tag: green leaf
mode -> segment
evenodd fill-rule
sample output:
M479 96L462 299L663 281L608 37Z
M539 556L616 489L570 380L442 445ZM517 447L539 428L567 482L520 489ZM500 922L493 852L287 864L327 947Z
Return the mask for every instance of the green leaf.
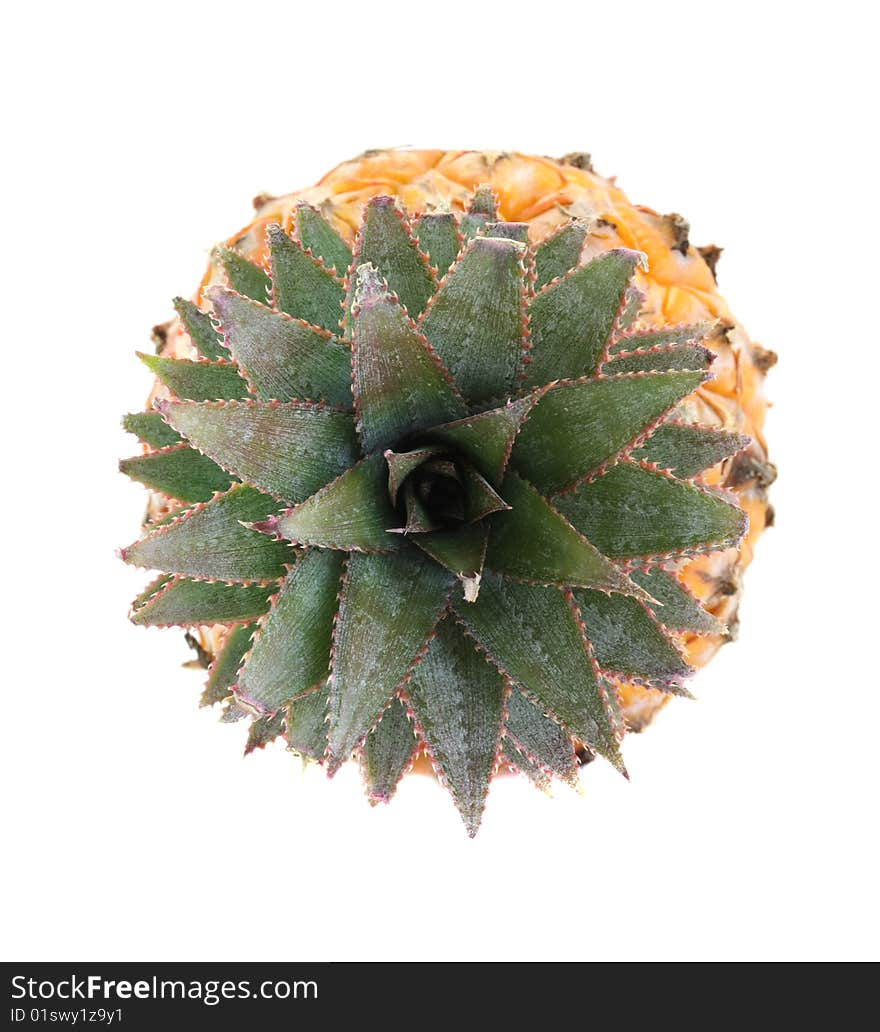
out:
M444 450L441 445L433 445L406 452L397 452L387 449L384 454L388 467L388 490L393 504L397 503L398 493L407 477L416 469L423 465L425 461L433 456L441 454Z
M549 236L537 247L535 255L536 275L535 289L539 290L552 281L564 275L579 263L583 246L588 230L588 223L581 219L572 219Z
M296 204L295 227L299 241L304 248L321 261L326 268L332 271L341 279L346 275L352 261L351 248L323 217L318 210L305 202L301 201Z
M465 495L464 504L464 519L471 524L483 519L491 513L507 509L509 505L475 469L466 462L459 462L456 467L460 476Z
M209 293L214 309L223 328L226 344L243 370L259 399L264 401L320 400L351 409L351 354L349 349L330 337L328 333L221 288L214 288Z
M485 558L488 535L488 527L484 525L463 524L452 530L440 530L416 534L410 540L437 562L457 576L463 584L466 599L471 601L477 597Z
M476 649L455 621L447 618L441 621L422 661L415 669L406 691L420 731L463 819L469 835L474 837L480 824L488 788L498 757L505 690L504 677Z
M704 370L709 368L715 357L714 353L707 348L697 345L680 345L628 352L621 352L603 364L602 374L608 376L629 373L672 370Z
M393 796L400 780L411 760L418 744L412 725L408 718L405 706L396 698L385 711L376 727L368 734L364 742L362 758L362 767L371 802L388 802Z
M136 456L119 462L120 471L151 488L183 502L191 503L209 500L217 492L228 490L232 482L231 477L208 457L182 443L146 455Z
M587 638L592 644L597 661L603 670L638 678L653 684L667 685L681 680L693 672L684 659L638 600L617 595L611 596L588 590L575 590L573 594L581 616Z
M172 578L163 589L139 607L131 618L133 623L144 626L190 626L238 623L252 621L268 609L269 599L276 586L228 584L222 582L198 581L185 578Z
M724 625L702 607L696 598L679 581L675 574L654 567L648 570L633 570L630 575L632 580L642 586L659 605L649 602L648 606L659 623L670 630L691 631L716 634L724 632Z
M353 384L358 425L365 452L396 446L416 431L459 418L465 414L465 406L437 357L402 309L389 297L384 283L372 267L362 265L358 267L353 318Z
M182 443L183 439L179 434L166 424L160 413L156 412L129 413L122 418L122 425L125 430L133 434L152 448L159 449Z
M450 212L423 213L414 224L414 233L421 251L427 255L431 264L436 270L439 278L445 276L459 253L462 243L454 215Z
M194 401L221 400L233 400L246 398L249 392L247 383L241 377L235 365L223 363L193 362L187 360L166 358L137 352L138 356L154 375L172 391L178 398Z
M323 759L327 744L327 726L326 719L329 689L325 686L289 704L287 708L287 735L288 747L302 756L319 762Z
M645 261L640 252L618 249L606 252L546 287L530 301L529 314L531 339L530 364L527 368L526 386L539 386L557 379L573 379L594 374L602 358L617 317L626 287L636 267Z
M469 460L474 466L493 486L498 487L502 481L516 436L532 409L544 392L538 391L504 406L431 428L424 433L425 438L446 445Z
M256 719L250 724L247 741L244 752L246 757L257 749L261 749L285 733L286 727L286 714L282 711L272 715L267 715Z
M564 725L568 731L623 770L617 742L589 649L570 607L559 589L510 582L486 573L478 600L471 604L454 597L453 603L458 616L495 663L535 701Z
M237 695L262 712L273 712L293 699L308 692L326 680L329 672L333 622L337 609L344 558L339 553L311 549L301 555L286 577L275 601L259 632L250 656L239 677Z
M232 687L236 682L243 659L250 647L253 635L257 627L256 622L233 627L225 639L221 650L213 662L200 702L202 706L213 705L224 700L230 694Z
M204 404L157 402L167 421L224 468L261 490L292 503L302 501L353 464L359 457L353 418L350 414L306 402L274 403L232 401L208 405Z
M177 297L173 302L176 312L193 343L203 358L211 361L228 357L227 353L209 315L201 311L193 302Z
M517 689L512 689L507 701L506 731L518 747L526 756L568 783L576 784L578 771L574 747L571 737L564 728L546 716L544 712Z
M556 493L569 487L593 473L631 446L633 442L704 381L704 374L696 371L659 373L596 379L563 384L553 387L541 398L516 441L511 463L543 493Z
M251 582L278 578L284 575L284 564L293 557L289 546L247 529L241 523L263 519L277 508L277 502L246 485L238 485L209 503L197 506L175 521L161 526L145 537L122 551L121 558L134 565L204 579Z
M360 740L364 737L410 670L418 653L436 624L449 594L451 576L437 564L426 560L418 553L407 550L389 555L351 554L344 582L336 627L330 705L329 757L331 774L348 759Z
M274 292L275 307L293 317L333 333L338 331L343 312L345 293L342 281L338 279L316 259L309 255L277 225L270 224L267 231L270 250Z
M493 515L486 563L489 568L506 576L547 584L588 586L630 595L643 595L642 591L583 536L574 529L532 486L513 471L509 471L500 492L512 509Z
M222 263L230 286L238 293L265 304L270 296L272 284L270 278L262 268L248 261L231 249L224 247L217 247L215 253Z
M711 324L704 322L635 332L617 336L609 351L614 354L658 347L692 344L701 341L711 330Z
M392 550L400 546L399 538L387 532L397 524L397 518L388 496L386 461L381 454L377 453L355 465L296 507L262 525L258 529L277 534L298 544L323 548L371 552Z
M646 295L631 282L625 290L621 309L615 325L615 334L629 329L636 321L646 300Z
M133 601L131 605L131 616L133 620L135 614L141 609L153 598L160 593L161 589L170 583L174 579L173 575L160 575L147 586Z
M364 218L359 234L355 252L358 266L369 263L376 267L412 319L417 319L424 309L436 286L433 274L412 236L406 219L390 196L378 196L370 199L364 211Z
M472 404L511 394L517 385L522 365L524 342L524 247L512 240L482 237L470 243L450 271L422 318L420 328L449 371L465 399Z
M481 184L475 190L470 200L467 211L470 214L479 214L489 217L494 221L497 217L497 198L495 193L491 186L487 184Z
M697 426L692 426L671 422L659 426L643 445L631 455L636 460L650 462L682 479L687 479L717 464L747 447L751 440L749 436Z
M493 217L482 213L466 212L460 216L459 229L463 243L466 244L477 237L485 228L487 224L493 221Z
M550 786L550 778L546 771L539 765L531 760L517 749L509 737L505 737L502 741L501 753L504 760L511 766L525 775L542 791L548 791Z
M524 223L497 221L495 222L488 222L485 226L483 232L485 237L506 239L514 241L524 245L528 245L528 224Z
M747 518L741 510L711 493L686 482L644 468L625 460L571 494L557 498L554 503L559 511L607 556L616 559L658 556L695 550L718 550L739 542L747 527Z
M405 526L392 528L395 533L412 534L420 534L438 529L438 523L428 512L418 496L414 484L410 482L404 485L402 494L406 510L406 521Z

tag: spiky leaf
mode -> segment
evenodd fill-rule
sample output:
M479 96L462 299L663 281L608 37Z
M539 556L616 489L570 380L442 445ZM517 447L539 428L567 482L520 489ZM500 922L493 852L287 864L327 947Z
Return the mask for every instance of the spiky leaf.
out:
M207 501L217 492L225 491L231 486L232 478L209 458L185 444L178 444L146 455L136 456L119 462L120 471L132 478L170 497L188 503Z
M460 418L465 414L465 406L435 354L403 310L390 297L384 283L370 266L359 266L353 315L353 382L358 423L364 450L368 452L397 445L413 432Z
M486 562L491 569L506 576L549 584L590 586L626 594L641 595L642 591L565 520L529 483L510 470L501 488L501 494L511 507L509 511L496 513L493 517Z
M424 464L426 460L443 452L442 445L431 445L406 452L395 452L390 449L386 450L384 454L388 467L388 491L393 504L396 504L398 494L406 478L415 470Z
M512 392L517 383L523 356L523 332L524 248L513 240L478 238L471 242L451 270L423 316L420 328L453 377L464 398L472 405L489 399L504 397Z
M469 600L475 598L478 591L485 558L488 535L488 527L484 525L462 525L451 531L440 530L412 535L412 542L433 559L456 575L464 585L465 595Z
M340 279L345 276L351 264L352 254L350 247L316 209L304 202L299 202L296 207L295 227L299 242Z
M371 198L366 207L356 249L358 264L369 263L376 267L411 318L416 319L424 309L436 286L433 275L410 232L409 225L391 197L381 196Z
M203 505L199 505L176 521L159 527L146 537L122 551L122 559L134 565L204 579L251 582L277 578L284 575L284 564L293 557L289 546L247 529L242 523L264 519L278 506L276 501L246 485L237 485L225 494Z
M333 333L338 331L342 316L345 293L343 284L319 261L308 254L278 226L271 224L267 230L270 250L275 304L282 312Z
M669 423L657 428L642 447L632 453L634 459L649 462L669 471L679 478L687 479L717 464L747 447L751 439L745 435L716 430L706 427Z
M502 740L501 753L503 760L513 768L524 774L542 791L548 791L550 786L550 777L543 767L531 760L514 745L511 738L505 736Z
M479 598L473 604L454 597L455 612L478 642L500 668L579 739L622 769L617 740L603 697L603 692L586 643L571 609L559 589L505 581L487 572L484 577Z
M543 493L556 493L593 473L628 447L638 435L645 432L684 397L692 392L705 379L701 372L670 372L579 381L554 387L541 398L516 441L512 456L513 465Z
M514 689L510 694L507 701L506 729L517 745L529 758L536 761L561 779L570 783L577 782L577 765L573 743L570 735L556 722L547 717L543 711L518 690Z
M319 762L323 759L327 744L327 725L326 720L328 701L328 688L324 686L317 690L290 703L287 708L287 730L286 735L289 748L302 756Z
M173 303L176 312L193 343L203 358L210 360L215 360L227 357L226 351L209 315L198 308L193 302L177 297Z
M627 284L635 269L644 259L639 252L618 249L604 253L587 264L576 268L544 289L532 299L529 308L531 339L531 363L528 367L526 382L527 386L538 386L556 379L573 379L594 374L601 360L613 329Z
M634 558L726 547L739 541L747 528L747 518L741 510L717 496L687 483L624 461L571 494L555 499L556 508L607 556L614 558Z
M421 215L414 224L414 232L421 251L427 255L432 266L437 269L437 274L441 279L446 274L458 255L462 243L454 215L450 212L434 212Z
M362 766L371 802L386 802L390 801L405 770L411 761L418 744L412 724L408 718L405 706L399 699L395 699L382 715L381 720L365 739L362 757Z
M265 401L318 400L348 408L352 405L350 351L323 331L222 288L213 288L210 296L224 333L226 344L243 370L259 399Z
M230 286L238 293L265 304L270 295L272 284L270 278L263 269L244 258L236 252L226 247L218 247L216 253L224 268Z
M447 445L470 461L492 486L498 487L502 481L515 439L527 417L543 392L537 391L525 397L495 409L460 419L447 424L430 428L425 434L426 439Z
M592 645L599 665L603 669L653 682L668 683L682 680L693 671L640 602L634 599L587 590L574 590L574 597L583 622L586 635Z
M572 219L543 241L535 251L536 282L534 287L539 290L555 279L564 275L579 263L583 246L588 230L588 224L583 219Z
M400 546L399 538L387 532L396 525L397 517L390 503L387 487L387 469L384 456L375 454L354 466L293 509L260 528L276 532L283 537L299 544L335 549L366 551L389 551Z
M183 438L172 428L166 424L161 414L157 412L129 413L122 418L122 425L125 430L133 434L154 449L160 449L172 446L183 442Z
M258 718L251 723L244 752L246 757L257 749L262 749L283 734L286 729L286 715L282 710L273 715L268 715Z
M669 346L692 344L701 341L709 332L712 325L706 322L686 325L630 332L615 337L610 349L611 354Z
M332 633L344 558L338 553L310 549L301 556L286 577L276 600L262 626L251 654L239 678L237 695L262 711L271 712L326 680L329 671Z
M523 245L528 243L528 223L501 222L488 222L484 228L483 233L485 237L505 239L517 242Z
M178 577L173 579L159 592L137 609L132 616L132 623L145 626L187 626L240 623L254 620L268 609L269 599L275 588L261 585L246 585L194 580Z
M720 633L724 630L723 624L703 608L694 596L683 586L675 575L659 568L655 567L648 570L635 570L630 575L632 580L642 586L659 605L649 602L649 607L660 624L668 629L681 631L688 630L707 633Z
M319 405L302 402L272 403L234 401L209 405L185 403L162 403L161 407L167 421L220 465L251 485L291 503L302 501L354 463L359 458L353 419L349 414Z
M250 647L257 623L250 623L233 627L224 640L223 645L212 666L200 702L202 706L213 705L229 696L232 687L236 682L243 659Z
M332 771L345 761L376 720L395 690L408 674L419 652L438 619L449 593L451 575L437 564L407 550L389 555L351 554L343 588L336 627L331 689L329 752L330 766Z
M603 365L602 374L608 376L630 373L673 370L701 370L708 369L715 357L712 351L700 345L677 345L617 354Z
M249 394L247 383L242 379L235 365L223 363L197 362L138 353L139 357L155 376L171 390L178 398L194 401L223 400L234 400L246 398Z
M433 759L452 795L470 836L475 835L480 823L490 780L498 753L505 688L503 676L476 649L454 620L447 618L441 622L423 660L415 670L406 690L409 701Z

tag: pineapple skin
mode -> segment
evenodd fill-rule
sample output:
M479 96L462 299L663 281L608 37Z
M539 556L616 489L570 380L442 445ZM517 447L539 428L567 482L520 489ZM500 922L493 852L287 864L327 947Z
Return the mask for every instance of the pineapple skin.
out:
M393 195L412 214L436 209L462 211L475 188L488 183L498 196L500 216L507 220L527 223L533 245L574 216L591 220L592 230L585 243L584 260L619 246L645 252L649 269L637 272L635 283L646 296L636 325L646 327L720 320L720 331L704 342L715 352L714 377L686 399L675 413L679 419L749 435L753 441L746 451L705 472L702 482L731 492L749 517L749 531L739 547L691 558L678 567L679 577L704 606L729 628L727 635L686 633L680 637L688 663L702 668L726 641L736 636L743 572L751 561L756 540L774 520L766 489L775 477L763 434L767 404L764 393L765 372L776 362L775 354L752 342L719 293L711 266L713 248L696 249L687 239L687 223L678 215L665 215L631 202L615 182L594 172L586 154L571 154L559 160L510 152L419 150L375 150L338 165L313 186L276 197L262 195L254 199L255 218L223 243L258 263L267 263L266 226L275 222L291 233L297 202L312 203L348 242L353 242L365 202L375 195ZM632 681L618 683L620 702L629 731L641 731L670 698L668 694ZM160 354L192 359L198 356L178 318L156 329ZM227 631L221 626L198 628L196 637L204 653L216 654ZM202 306L207 288L226 281L220 262L212 258L193 300ZM151 493L149 516L159 517L174 507L164 495ZM167 389L157 382L149 399L167 396Z

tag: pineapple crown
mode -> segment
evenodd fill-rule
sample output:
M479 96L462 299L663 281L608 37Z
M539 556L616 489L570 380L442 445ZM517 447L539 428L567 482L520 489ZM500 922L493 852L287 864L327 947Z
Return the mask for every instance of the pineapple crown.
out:
M578 761L599 754L625 773L619 749L623 728L614 687L622 679L683 695L688 669L678 635L724 631L668 569L677 559L738 544L747 519L731 499L694 482L699 473L744 448L748 438L674 419L677 405L708 379L713 352L699 342L712 331L706 324L646 330L635 328L642 295L632 282L645 256L620 248L581 262L590 225L575 218L534 248L523 224L500 220L491 189L479 188L465 213L427 212L411 221L389 196L369 200L352 250L315 208L299 204L292 236L274 223L267 228L269 264L263 269L229 248L218 252L229 285L209 288L210 313L178 298L174 307L200 356L195 360L141 355L167 390L152 410L123 419L150 450L120 464L125 473L182 504L121 553L127 562L163 573L133 604L132 620L146 626L226 625L225 645L213 661L204 702L227 700L227 720L252 715L248 751L284 734L292 750L334 771L357 754L371 801L387 801L420 749L427 753L473 835L479 825L490 780L502 765L516 767L538 783L575 780Z

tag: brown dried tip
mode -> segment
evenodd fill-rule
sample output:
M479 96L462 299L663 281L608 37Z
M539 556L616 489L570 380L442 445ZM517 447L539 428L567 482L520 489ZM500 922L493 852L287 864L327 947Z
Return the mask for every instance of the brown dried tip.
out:
M717 283L716 266L723 252L723 248L713 244L696 248L703 258L713 276L713 280Z
M590 154L586 152L570 152L558 159L560 164L572 166L581 169L592 172L593 168Z
M266 204L276 199L275 196L268 193L260 193L253 198L252 203L255 210L258 211Z
M742 452L733 460L725 482L728 486L738 487L753 480L759 488L769 487L775 480L777 476L777 469L773 463L762 461L747 452Z
M151 331L151 339L154 345L157 354L161 353L166 345L171 321L154 326Z
M196 652L196 658L200 667L207 670L213 662L214 658L213 654L204 648L195 636L188 630L185 634L185 640L187 645Z
M778 357L774 351L764 348L756 344L752 346L751 353L752 361L760 372L765 373L777 363Z
M687 219L677 213L670 213L664 217L672 234L674 242L671 246L673 250L677 250L683 255L687 255L690 244L689 238L690 224Z

